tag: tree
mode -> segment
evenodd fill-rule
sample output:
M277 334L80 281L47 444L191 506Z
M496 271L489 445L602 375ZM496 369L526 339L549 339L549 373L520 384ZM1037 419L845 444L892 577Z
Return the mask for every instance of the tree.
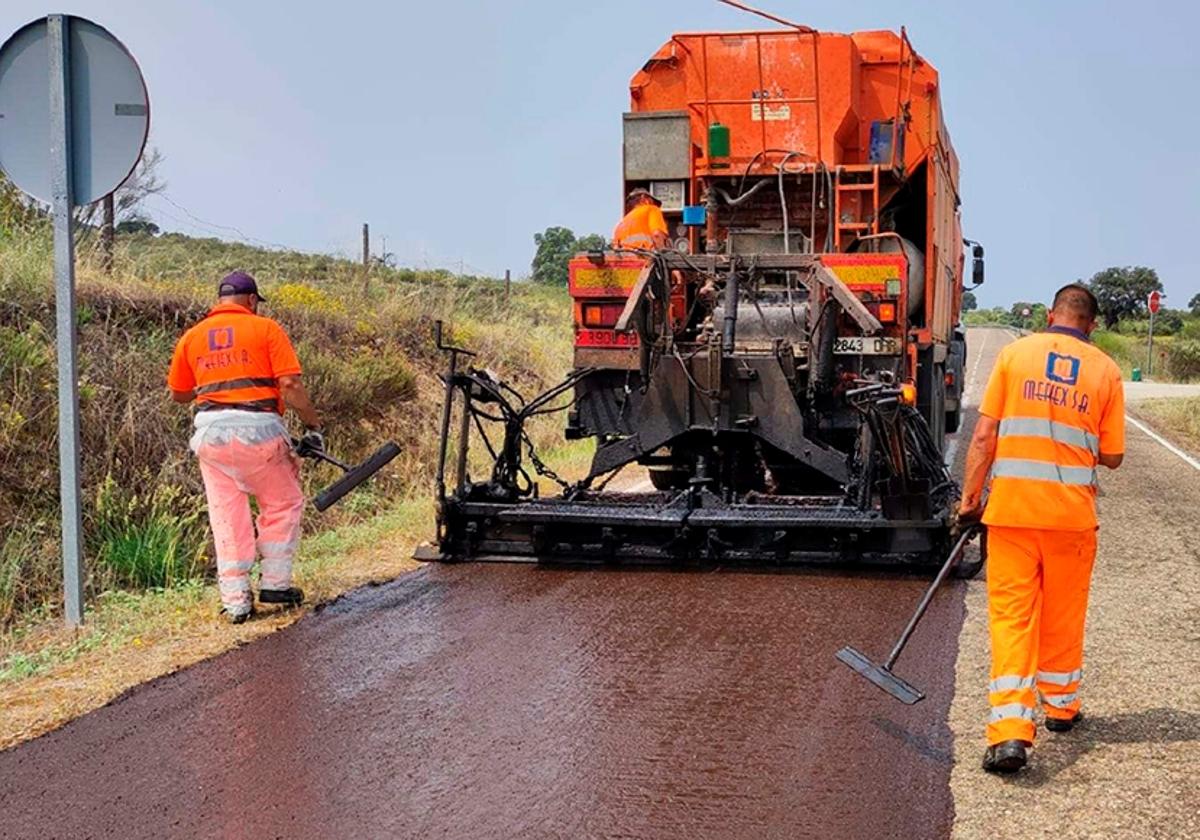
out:
M1192 314L1200 316L1200 293L1195 294L1189 302L1188 306Z
M115 232L120 235L143 233L154 235L160 234L160 230L157 224L145 217L140 215L132 215L115 226Z
M140 204L148 197L163 192L168 184L159 178L158 172L164 157L158 148L152 146L147 149L131 174L114 192L114 223L118 228L122 222L135 218L146 220ZM104 201L99 201L76 209L76 219L80 226L81 237L85 239L91 229L99 223Z
M534 235L536 250L532 263L532 279L536 282L563 286L567 285L569 274L568 263L575 254L582 251L603 249L607 243L605 238L597 234L590 234L578 239L569 228L554 226Z
M591 251L600 251L606 248L608 243L605 237L599 234L588 234L578 239L576 243L576 252Z
M973 311L977 309L978 305L976 297L972 291L964 291L962 297L962 302L961 307L963 312Z
M1123 317L1142 315L1146 312L1146 300L1151 291L1163 291L1163 286L1155 270L1147 267L1136 266L1132 267L1111 267L1095 274L1087 284L1098 299L1101 314L1108 329L1114 328Z

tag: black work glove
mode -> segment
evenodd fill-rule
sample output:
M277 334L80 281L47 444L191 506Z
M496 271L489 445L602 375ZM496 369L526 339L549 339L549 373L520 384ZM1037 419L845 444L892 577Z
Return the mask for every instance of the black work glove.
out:
M308 453L325 451L325 439L322 431L315 429L307 429L299 442L297 449L298 453L302 455Z
M951 538L956 541L964 532L980 526L983 512L983 504L971 505L965 505L960 502L953 513L951 525Z

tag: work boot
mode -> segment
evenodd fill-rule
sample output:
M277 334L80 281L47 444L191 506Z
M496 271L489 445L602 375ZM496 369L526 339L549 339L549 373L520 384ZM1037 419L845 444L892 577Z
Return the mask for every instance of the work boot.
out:
M1059 733L1063 733L1070 732L1074 726L1083 720L1083 712L1077 711L1073 717L1068 719L1063 719L1050 717L1046 717L1045 722L1045 726L1048 731Z
M1023 768L1027 762L1027 750L1028 742L1020 740L1009 740L988 747L985 753L982 765L984 770L991 773L1014 773Z
M228 607L223 607L222 611L231 625L239 625L245 623L250 617L254 615L254 608L252 603L249 606L232 609Z
M304 598L304 593L299 587L290 587L282 590L264 589L260 590L258 597L260 603L267 604L282 604L290 606L295 606L301 604Z

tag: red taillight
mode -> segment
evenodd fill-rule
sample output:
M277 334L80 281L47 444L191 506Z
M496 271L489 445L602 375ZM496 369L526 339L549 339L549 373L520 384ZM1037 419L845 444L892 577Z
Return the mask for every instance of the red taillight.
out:
M897 316L896 304L893 302L881 302L878 307L878 320L882 323L895 323Z
M947 372L944 378L945 384L948 388L952 388L955 383L955 375L951 372Z
M615 326L624 308L624 303L585 303L581 303L581 314L582 326L590 328L610 328Z

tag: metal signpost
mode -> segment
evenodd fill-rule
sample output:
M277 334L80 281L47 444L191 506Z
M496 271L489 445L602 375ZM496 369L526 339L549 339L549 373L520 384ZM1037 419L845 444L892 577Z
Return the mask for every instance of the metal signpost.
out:
M83 620L83 590L79 404L77 372L73 208L101 199L124 183L140 160L149 128L149 103L144 81L134 58L107 30L83 18L57 14L32 22L13 34L0 49L0 168L15 185L34 198L50 204L53 215L59 417L60 486L65 617L68 625L78 625Z
M1147 360L1146 370L1147 376L1153 374L1153 332L1155 315L1160 310L1162 294L1157 291L1151 291L1148 296L1147 304L1150 315L1149 320Z

